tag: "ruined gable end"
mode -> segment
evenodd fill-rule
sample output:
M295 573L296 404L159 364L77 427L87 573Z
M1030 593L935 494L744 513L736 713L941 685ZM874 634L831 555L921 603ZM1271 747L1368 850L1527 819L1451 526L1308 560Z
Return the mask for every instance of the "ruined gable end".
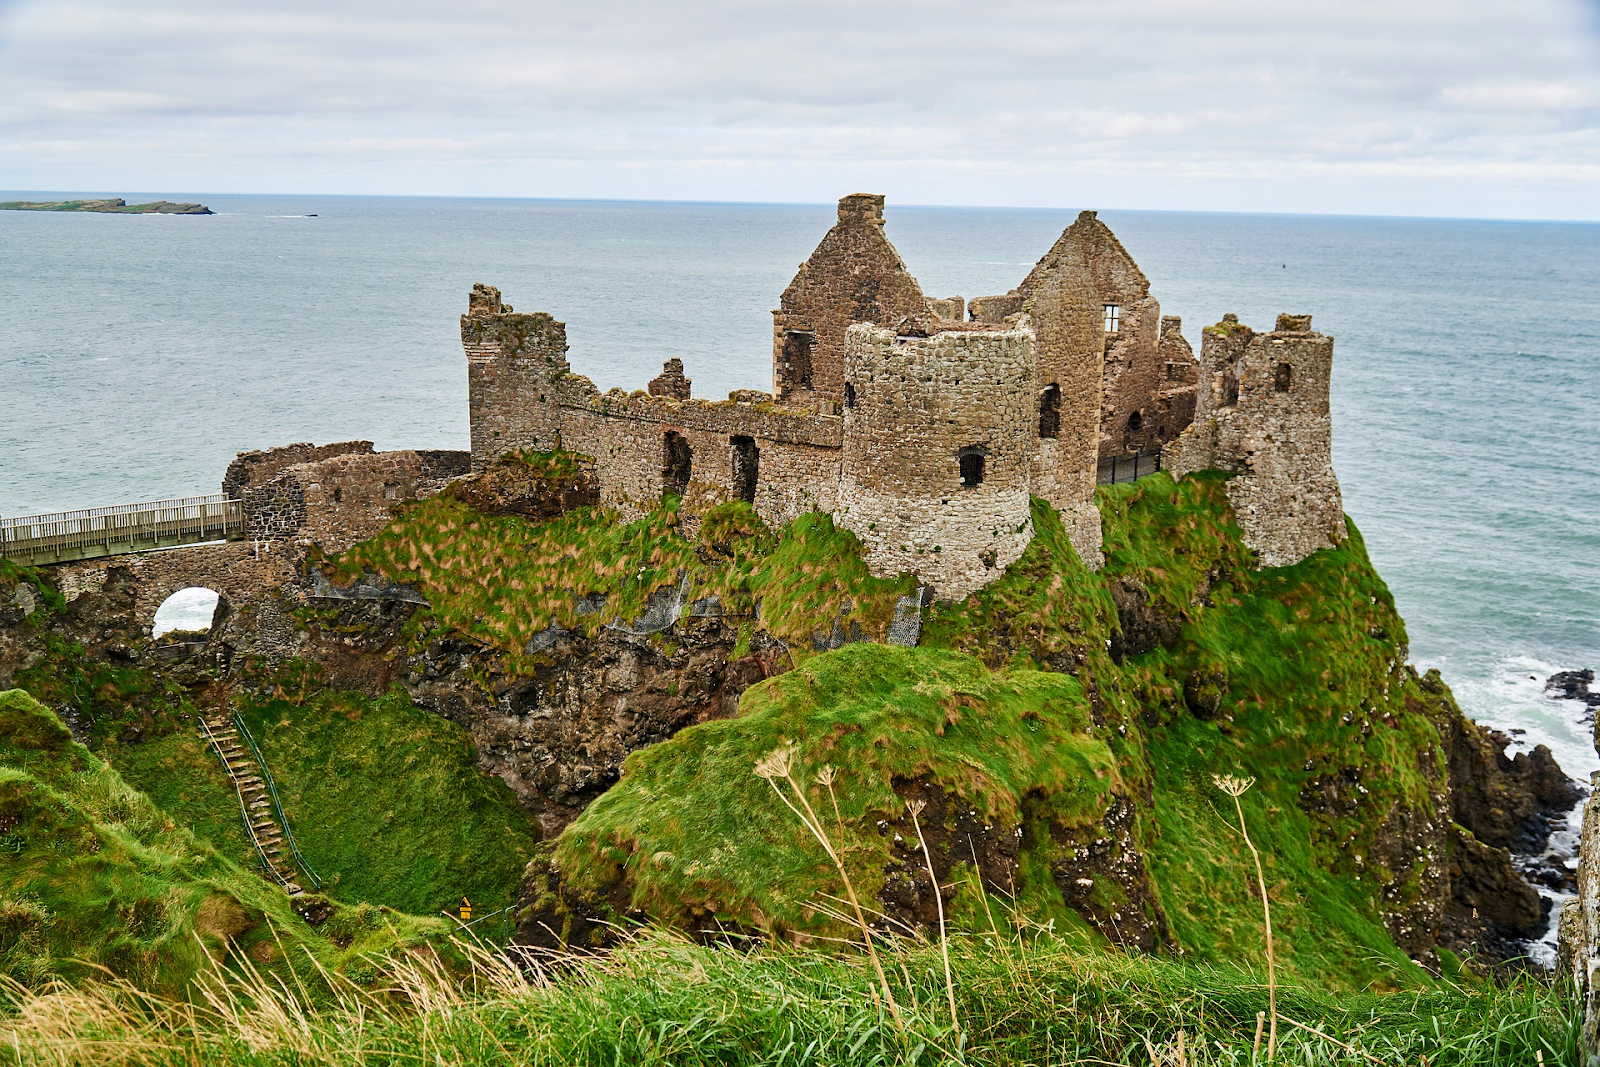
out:
M785 289L774 314L774 394L781 403L800 406L819 402L831 409L843 402L845 332L852 324L870 322L889 326L908 316L927 316L930 304L884 233L883 195L852 194L839 200L837 221Z
M1312 330L1310 315L1280 315L1272 333L1258 334L1231 315L1204 331L1195 397L1195 423L1164 453L1164 464L1176 477L1207 468L1231 472L1227 493L1247 543L1264 567L1293 565L1320 548L1330 547L1346 536L1340 489L1331 464L1331 420L1329 404L1333 339Z

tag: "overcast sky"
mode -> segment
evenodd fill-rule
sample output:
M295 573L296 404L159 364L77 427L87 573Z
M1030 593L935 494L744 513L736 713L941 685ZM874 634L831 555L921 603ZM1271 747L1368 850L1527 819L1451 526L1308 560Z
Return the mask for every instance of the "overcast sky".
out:
M0 0L0 189L132 193L339 193L826 202L855 189L887 193L898 203L1317 212L1600 219L1600 0L1214 0L819 2L781 4L724 0L316 0Z

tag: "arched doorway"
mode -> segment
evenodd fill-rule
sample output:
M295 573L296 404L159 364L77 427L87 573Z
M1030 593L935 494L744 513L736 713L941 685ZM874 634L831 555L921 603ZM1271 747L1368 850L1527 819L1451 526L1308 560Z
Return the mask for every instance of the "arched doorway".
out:
M208 633L217 617L222 600L216 591L202 587L187 587L171 594L162 603L155 613L152 637L159 638L171 633Z

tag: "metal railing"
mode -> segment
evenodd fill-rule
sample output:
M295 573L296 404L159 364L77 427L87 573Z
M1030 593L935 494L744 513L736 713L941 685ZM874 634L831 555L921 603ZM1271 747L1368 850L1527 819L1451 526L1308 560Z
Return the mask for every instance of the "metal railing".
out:
M1097 484L1118 484L1131 482L1162 469L1160 452L1156 452L1099 460L1097 475Z
M243 538L245 530L242 501L211 495L0 519L0 556L24 563L44 563L116 554L209 541Z
M319 875L313 870L300 851L283 807L272 776L261 750L239 714L235 712L231 717L236 729L247 745L257 765L267 789L287 846L296 864L315 889L320 890L324 887Z
M220 741L201 714L199 718L200 729L223 765L224 771L235 788L246 833L255 849L262 865L272 878L287 892L292 892L291 884L277 868L265 846L256 832L249 811L249 804L243 794L239 779L230 766Z

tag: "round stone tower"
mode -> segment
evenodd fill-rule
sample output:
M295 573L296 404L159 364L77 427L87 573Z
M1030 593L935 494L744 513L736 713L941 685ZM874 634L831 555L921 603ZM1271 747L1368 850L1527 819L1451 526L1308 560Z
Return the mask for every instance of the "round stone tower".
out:
M1035 435L1035 339L1031 327L907 320L894 330L863 323L846 330L842 465L835 521L861 538L870 568L880 576L913 571L943 600L959 600L996 578L1023 553L1033 534L1030 515L1030 457Z

